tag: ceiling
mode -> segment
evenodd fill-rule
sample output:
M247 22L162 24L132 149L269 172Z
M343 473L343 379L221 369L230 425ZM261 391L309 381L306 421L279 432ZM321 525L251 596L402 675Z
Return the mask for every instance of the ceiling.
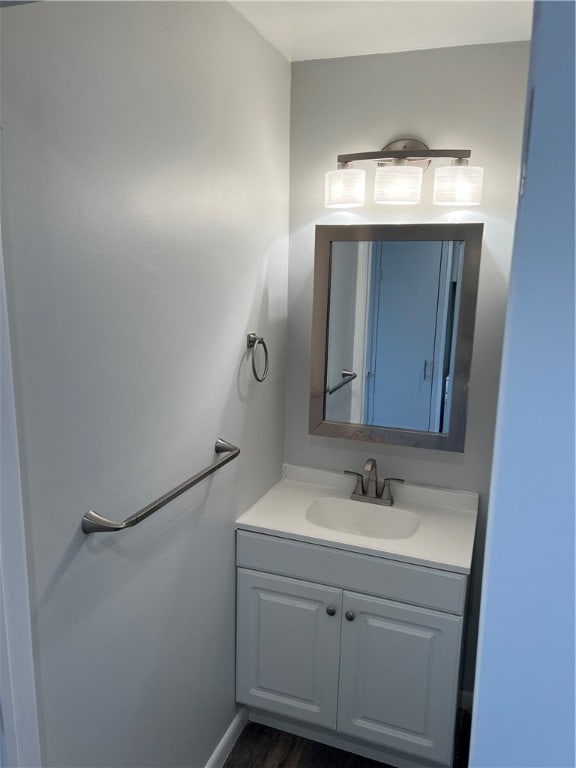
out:
M237 0L231 3L260 33L267 40L290 61L331 58L488 43L530 40L533 3L519 0L300 0L291 3L280 0Z

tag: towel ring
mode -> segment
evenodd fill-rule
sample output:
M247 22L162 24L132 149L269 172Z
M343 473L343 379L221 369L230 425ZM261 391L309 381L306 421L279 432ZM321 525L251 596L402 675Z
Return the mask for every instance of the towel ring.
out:
M255 379L259 382L263 382L267 377L269 365L269 356L267 346L263 337L258 337L254 332L247 334L247 348L252 349L252 368ZM256 350L259 344L261 345L264 351L265 359L264 370L262 376L259 376L256 365Z

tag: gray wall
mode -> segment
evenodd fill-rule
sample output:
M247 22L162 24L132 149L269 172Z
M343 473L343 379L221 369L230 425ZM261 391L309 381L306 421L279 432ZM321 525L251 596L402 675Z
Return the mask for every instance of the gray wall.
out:
M475 711L470 765L476 768L573 767L576 763L574 735L575 710L574 689L575 590L574 585L575 349L574 116L575 82L574 3L542 2L536 8L530 82L534 95L524 198L520 199L511 278L498 414L478 660L478 692ZM536 349L538 366L532 365Z
M203 766L234 715L234 592L233 519L280 478L283 456L288 206L289 65L230 7L222 3L41 3L2 10L3 237L32 586L32 610L45 766ZM242 447L240 458L138 527L118 534L85 536L78 530L82 514L90 508L120 520L212 461L214 440L220 435ZM265 336L271 351L270 375L264 384L255 384L246 353L246 332L253 330Z
M473 681L474 646L479 600L480 554L483 549L504 318L518 184L520 146L523 121L529 47L528 42L454 48L295 63L292 72L290 194L291 192L286 443L286 460L291 463L329 469L359 469L368 455L377 457L381 473L411 481L479 492L481 503L475 574L472 580L471 605L464 685L469 691ZM451 454L308 436L307 425L314 229L315 224L444 222L485 222L473 364L470 384L467 438L464 454ZM334 212L323 208L324 172L335 167L336 155L380 148L393 138L413 135L435 148L470 148L473 160L485 168L485 191L481 208L453 211L431 205L433 172L425 173L422 205L406 208L370 204L365 208Z
M0 221L0 487L0 765L10 766L23 765L32 768L40 765L40 753L31 632L29 586L17 433L14 391L3 262ZM0 156L2 151L2 131L0 131ZM0 126L1 122L1 102L0 98Z

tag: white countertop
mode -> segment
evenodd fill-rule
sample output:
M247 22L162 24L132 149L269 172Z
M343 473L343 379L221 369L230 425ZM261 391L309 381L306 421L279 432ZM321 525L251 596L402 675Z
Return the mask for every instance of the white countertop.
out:
M468 574L470 570L478 507L478 494L403 483L392 483L392 491L395 501L394 510L407 509L421 516L420 526L412 536L402 539L372 538L325 528L306 519L305 514L309 505L318 498L349 498L355 484L355 478L345 474L285 465L282 479L236 521L236 528L244 530L314 543L460 573Z

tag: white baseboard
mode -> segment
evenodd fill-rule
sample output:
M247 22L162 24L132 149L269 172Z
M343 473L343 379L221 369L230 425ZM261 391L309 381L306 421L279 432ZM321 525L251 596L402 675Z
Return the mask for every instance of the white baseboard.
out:
M206 764L205 768L222 768L231 751L243 730L248 720L248 715L246 709L241 708L236 715L220 741Z
M460 695L460 706L463 710L470 711L472 710L473 700L473 695L471 691L461 690Z

